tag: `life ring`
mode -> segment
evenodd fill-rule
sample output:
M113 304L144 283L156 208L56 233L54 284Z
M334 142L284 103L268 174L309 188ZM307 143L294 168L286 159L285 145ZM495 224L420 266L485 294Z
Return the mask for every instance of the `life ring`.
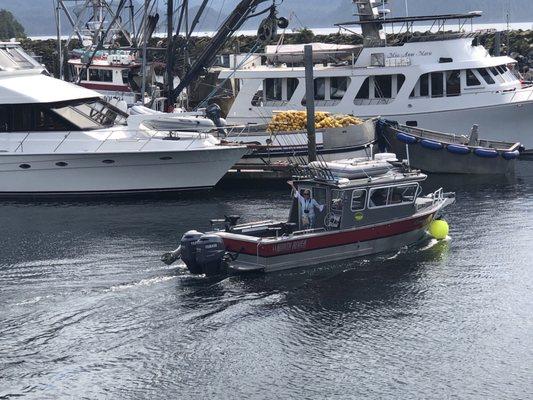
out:
M480 157L485 158L495 158L498 156L498 152L494 149L476 148L473 153Z
M453 144L448 144L446 148L450 153L464 155L469 154L471 150L470 149L469 147L463 145Z
M396 138L400 141L407 144L414 144L417 142L417 138L416 137L403 132L397 132L396 134Z
M520 153L518 150L513 150L515 151L506 151L501 154L503 158L507 160L511 160L515 159L519 157Z
M432 140L426 139L422 139L420 142L421 146L432 150L440 150L444 148L444 146L442 143Z

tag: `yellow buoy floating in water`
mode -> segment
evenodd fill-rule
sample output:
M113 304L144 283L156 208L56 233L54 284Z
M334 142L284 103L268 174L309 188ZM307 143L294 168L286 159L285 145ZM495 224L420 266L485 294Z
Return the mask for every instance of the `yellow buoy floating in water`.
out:
M429 232L431 236L438 240L442 240L446 238L449 232L449 228L448 223L444 220L440 219L436 219L431 222L429 226Z

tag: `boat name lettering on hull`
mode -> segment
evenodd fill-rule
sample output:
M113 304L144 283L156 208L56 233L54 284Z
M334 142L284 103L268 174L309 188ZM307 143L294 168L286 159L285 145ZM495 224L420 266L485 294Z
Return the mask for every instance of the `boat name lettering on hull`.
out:
M300 250L305 249L307 242L307 240L297 240L299 241L295 241L277 244L273 246L273 250L275 253L279 253L283 252Z
M425 50L421 50L417 52L408 52L408 51L403 53L395 52L390 52L387 54L387 58L398 58L405 57L426 56L431 56L432 52Z

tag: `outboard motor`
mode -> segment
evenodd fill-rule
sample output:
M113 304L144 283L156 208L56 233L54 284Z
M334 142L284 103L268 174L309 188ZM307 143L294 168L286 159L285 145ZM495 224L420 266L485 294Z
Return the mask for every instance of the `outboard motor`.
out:
M201 274L202 270L201 265L198 264L196 260L196 254L197 250L196 243L202 236L204 234L195 230L192 230L185 233L182 237L180 242L181 254L181 258L186 265L189 271L193 274Z
M222 112L220 107L217 103L213 103L208 105L205 110L205 114L208 119L212 120L215 125L218 129L218 132L223 136L221 137L226 137L227 133L224 127L226 125L225 120L221 119Z
M196 263L202 271L204 273L208 276L220 274L223 270L225 252L226 254L224 243L222 238L214 234L204 234L196 241Z

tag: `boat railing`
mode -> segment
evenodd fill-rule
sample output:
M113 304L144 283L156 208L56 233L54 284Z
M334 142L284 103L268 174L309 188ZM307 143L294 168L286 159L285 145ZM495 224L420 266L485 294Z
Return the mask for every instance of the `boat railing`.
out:
M153 139L164 139L165 136L159 136L163 131L156 131L149 133L149 137L143 136L137 136L118 138L112 138L113 134L118 132L122 133L127 132L143 132L137 129L132 131L124 130L111 130L104 139L96 139L99 143L97 147L91 152L98 152L105 143L112 141L116 141L114 142L137 140L139 142L145 141L137 151L142 151ZM14 153L19 152L24 152L24 145L33 134L41 135L48 132L27 132L23 138L18 143L16 147L12 152ZM189 149L196 141L207 138L210 134L208 133L194 132L196 135L185 137L189 142L185 149ZM68 131L63 136L51 152L56 153L75 133L79 133L81 131ZM177 140L184 139L183 137L179 137L179 132L177 136L173 137Z
M434 205L444 201L444 196L443 189L442 187L438 189L431 194L432 200L432 205Z
M388 104L394 101L395 100L394 98L388 99L390 98L385 98L365 99L360 99L356 98L355 100L354 98L354 104L359 106L374 105L379 105Z

